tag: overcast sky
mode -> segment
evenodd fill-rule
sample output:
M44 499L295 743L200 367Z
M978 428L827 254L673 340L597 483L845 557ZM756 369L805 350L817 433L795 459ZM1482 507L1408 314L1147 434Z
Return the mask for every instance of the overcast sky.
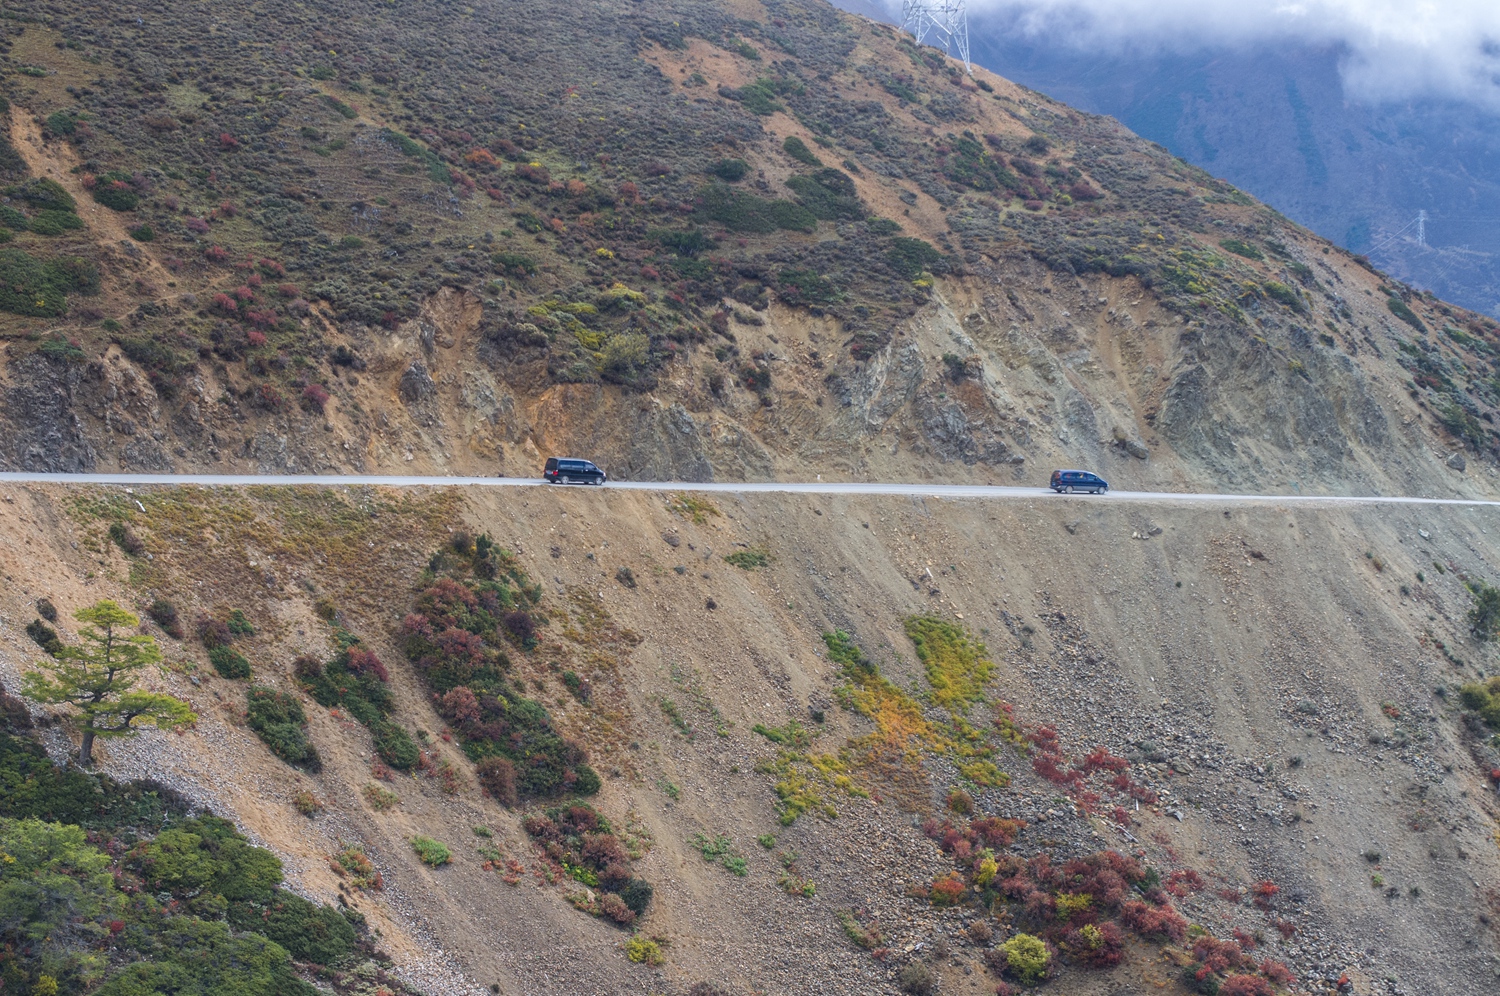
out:
M1085 49L1185 50L1194 48L1264 44L1334 45L1344 50L1341 65L1350 97L1368 100L1402 100L1426 95L1459 98L1500 110L1500 0L1240 0L968 0L971 26L983 22L993 31L997 18L1007 29ZM900 0L886 0L899 21Z

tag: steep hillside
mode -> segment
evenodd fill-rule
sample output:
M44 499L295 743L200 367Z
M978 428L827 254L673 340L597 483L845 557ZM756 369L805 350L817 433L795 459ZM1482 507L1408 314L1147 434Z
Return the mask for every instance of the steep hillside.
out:
M332 7L45 4L5 21L5 272L4 465L40 469L422 470L534 474L542 454L568 450L600 458L617 477L754 478L778 474L1038 480L1055 463L1095 463L1129 484L1491 493L1495 443L1494 322L1418 295L1106 119L1080 113L982 71L973 78L889 29L810 2L380 5L356 0Z
M1295 992L1483 992L1495 977L1500 868L1492 732L1465 703L1496 652L1469 634L1470 589L1498 570L1487 513L1469 510L1100 504L1083 499L1005 502L755 495L727 501L632 492L227 491L9 487L3 497L4 633L0 677L10 689L44 653L22 629L49 598L64 642L75 640L71 612L107 595L159 617L170 602L185 639L149 621L169 664L153 685L188 699L200 718L192 731L100 745L101 766L117 777L149 775L230 819L283 860L290 889L360 911L398 976L426 992L578 993L747 992L990 992L1018 981L999 946L1020 932L1051 941L1050 992L1199 991L1296 977ZM299 699L319 766L280 761L246 722L252 686ZM512 733L537 710L569 747L573 789L526 774L550 748L531 738L527 765L488 729L488 695L503 696ZM621 868L609 871L549 836L568 811L538 819L563 798L585 800L611 824ZM236 617L248 679L218 675L197 635ZM623 876L652 885L643 914L622 930L610 906ZM483 623L483 592L499 592L533 622ZM413 636L447 611L485 642ZM409 842L424 835L449 847L451 862L428 868ZM495 782L474 756L517 757L516 782ZM333 860L353 849L374 864L380 888ZM44 730L55 755L73 750L68 724ZM481 605L458 610L454 590L478 591Z

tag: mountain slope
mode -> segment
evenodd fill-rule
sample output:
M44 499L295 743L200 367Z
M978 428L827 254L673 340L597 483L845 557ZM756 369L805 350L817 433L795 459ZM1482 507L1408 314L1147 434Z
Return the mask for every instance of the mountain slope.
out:
M517 35L479 8L343 5L336 23L275 2L246 12L146 7L122 21L89 7L41 7L42 23L7 21L13 279L41 294L6 320L6 462L32 468L396 469L532 473L544 452L584 451L622 477L749 477L794 474L1040 478L1052 463L1094 463L1128 451L1109 471L1129 483L1407 490L1488 489L1442 465L1457 450L1492 461L1494 324L1385 280L1231 188L1122 130L982 72L973 81L890 30L813 4L592 6L582 14L540 2L506 9L537 29Z

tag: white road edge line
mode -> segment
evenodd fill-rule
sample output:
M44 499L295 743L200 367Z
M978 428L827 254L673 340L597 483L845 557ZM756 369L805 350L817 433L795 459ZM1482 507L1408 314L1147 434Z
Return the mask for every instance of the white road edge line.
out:
M1113 491L1101 496L1056 496L1044 487L838 482L609 482L605 489L663 492L782 493L875 495L943 498L1020 499L1044 498L1075 501L1198 502L1315 504L1398 504L1500 507L1498 500L1401 496L1269 495ZM437 477L378 475L172 475L125 473L88 473L84 474L0 472L0 483L37 483L79 485L241 487L535 487L547 483L533 478Z

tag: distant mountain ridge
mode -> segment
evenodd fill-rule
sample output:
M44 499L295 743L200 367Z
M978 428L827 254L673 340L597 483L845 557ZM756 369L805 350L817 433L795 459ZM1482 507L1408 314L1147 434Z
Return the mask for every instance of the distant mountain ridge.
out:
M1124 50L1108 54L1072 48L1059 40L1024 38L1005 18L976 16L970 25L973 62L1075 107L1115 117L1133 131L1238 186L1329 239L1368 257L1394 276L1469 308L1500 317L1500 117L1458 102L1428 99L1395 106L1367 106L1346 98L1338 67L1346 53L1337 47L1262 47L1237 51L1209 50L1186 54ZM887 9L863 0L840 0L840 7L890 21ZM1418 241L1418 214L1426 211L1425 241Z

